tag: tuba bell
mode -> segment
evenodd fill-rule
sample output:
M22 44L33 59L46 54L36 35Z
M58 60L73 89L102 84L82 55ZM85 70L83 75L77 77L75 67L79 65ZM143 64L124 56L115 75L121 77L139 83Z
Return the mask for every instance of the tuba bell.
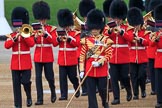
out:
M81 29L81 25L84 25L84 22L81 20L79 18L76 13L77 12L77 8L74 13L73 11L73 15L74 25L74 29L80 31Z
M32 25L31 27L29 24L23 24L21 28L20 27L19 31L22 37L26 38L31 36L31 35L33 31Z

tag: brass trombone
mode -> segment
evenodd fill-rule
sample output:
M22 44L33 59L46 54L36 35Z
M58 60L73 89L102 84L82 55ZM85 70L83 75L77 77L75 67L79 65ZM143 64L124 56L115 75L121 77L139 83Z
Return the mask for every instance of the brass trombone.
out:
M21 36L25 38L30 37L33 31L32 25L31 27L29 24L23 24L21 28L18 29L19 32Z
M79 18L76 13L77 12L77 8L73 13L74 26L75 30L76 30L80 31L81 29L81 25L84 25L84 22L80 19Z

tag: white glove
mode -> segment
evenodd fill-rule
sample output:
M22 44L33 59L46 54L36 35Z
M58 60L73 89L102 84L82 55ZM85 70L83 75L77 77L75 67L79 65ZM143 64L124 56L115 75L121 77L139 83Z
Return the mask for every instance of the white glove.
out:
M84 71L80 72L80 78L82 79L84 76L84 72L82 72Z
M99 67L100 65L100 63L95 61L93 61L92 64L93 67Z

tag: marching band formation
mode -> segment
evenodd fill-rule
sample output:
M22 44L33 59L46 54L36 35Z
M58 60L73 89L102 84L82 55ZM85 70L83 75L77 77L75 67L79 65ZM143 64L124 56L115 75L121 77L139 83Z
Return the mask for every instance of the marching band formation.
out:
M80 16L84 18L83 22L77 17L76 12L72 13L72 11L68 9L59 9L57 15L58 27L47 24L47 20L50 20L50 7L45 1L41 0L34 3L32 7L33 15L38 22L36 23L29 24L29 12L23 7L15 7L12 12L11 18L13 27L16 28L14 32L6 35L7 39L4 45L6 49L12 49L11 67L12 79L13 84L14 104L15 108L22 108L22 103L21 84L23 85L26 96L26 106L29 107L33 104L31 93L31 77L32 61L30 52L30 48L35 45L34 57L35 75L35 79L37 94L37 99L34 105L43 105L44 101L42 79L42 73L43 71L48 82L51 93L51 103L55 103L57 97L56 92L54 71L53 70L54 54L52 48L58 46L59 49L58 54L59 76L60 96L58 101L68 100L68 78L72 84L75 91L74 96L78 99L80 95L88 97L88 108L99 108L96 95L97 91L101 99L103 108L109 108L109 89L112 89L114 99L110 104L115 105L120 104L120 89L119 80L126 90L126 101L137 100L140 98L139 94L141 94L141 98L146 98L146 81L148 77L151 82L151 95L156 95L157 101L155 108L162 108L162 88L161 84L162 80L162 66L161 62L162 58L162 0L145 0L145 8L142 0L129 0L128 7L124 0L105 0L103 3L103 12L95 7L95 1L91 0L81 0L79 3L78 8ZM143 16L141 12L146 10L147 14ZM78 67L80 82L77 76L77 69ZM73 97L72 96L66 108L67 108ZM82 93L80 93L80 88L82 88Z

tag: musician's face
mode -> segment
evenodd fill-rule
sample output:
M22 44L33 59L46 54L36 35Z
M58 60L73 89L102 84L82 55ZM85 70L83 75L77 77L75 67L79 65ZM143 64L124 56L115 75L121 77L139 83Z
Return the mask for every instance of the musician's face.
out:
M91 29L91 34L95 36L99 35L101 30L99 29L93 29L92 31Z
M44 25L45 23L46 25L46 19L41 19L43 20L39 20L40 23Z

